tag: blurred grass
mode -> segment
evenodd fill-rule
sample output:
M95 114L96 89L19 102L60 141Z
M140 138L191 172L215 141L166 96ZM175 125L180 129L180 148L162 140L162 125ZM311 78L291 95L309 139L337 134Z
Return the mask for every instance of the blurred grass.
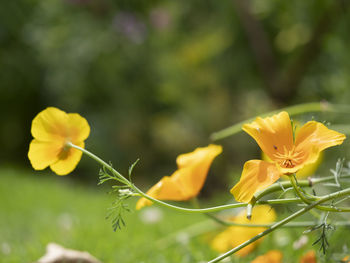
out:
M208 251L206 243L200 242L183 243L183 245L175 246L168 250L162 250L156 246L158 240L188 225L205 219L199 215L186 215L167 210L160 211L163 215L162 221L157 224L146 224L139 218L142 213L136 212L128 213L124 218L127 224L126 228L113 232L110 221L106 220L107 209L112 202L112 198L105 189L96 187L92 189L74 183L67 177L49 176L44 173L40 174L10 169L0 169L1 182L0 187L1 212L0 221L0 254L1 262L32 262L40 258L45 252L45 247L50 242L55 242L67 248L87 251L105 263L112 262L194 262L215 256L214 252ZM129 204L133 209L135 199ZM191 251L194 245L197 252Z
M217 256L206 243L215 233L209 233L189 239L188 232L184 231L179 235L173 234L190 227L192 233L210 230L213 225L205 223L206 218L200 215L183 214L167 209L162 209L155 211L161 214L162 220L154 224L145 223L142 219L145 215L146 210L128 213L124 218L127 224L126 228L113 233L110 221L106 220L107 209L112 201L112 196L107 194L108 189L101 187L93 187L83 186L67 177L52 176L49 171L40 173L8 168L0 168L0 198L1 202L0 219L0 261L8 263L23 262L33 262L44 255L46 245L50 242L55 242L65 247L78 250L87 251L105 263L112 262L126 263L131 262L179 262L183 263L198 262L205 262ZM311 242L317 239L317 235L309 235L309 244L296 251L293 248L293 242L301 236L303 229L283 229L266 238L260 247L251 255L244 259L233 258L231 262L249 262L257 255L262 254L271 249L279 249L283 251L285 262L297 262L299 257L308 250L312 249ZM329 256L334 259L333 253L341 253L344 242L344 237L349 236L350 232L348 227L334 232L330 240L331 247ZM136 200L132 200L129 207L133 208ZM332 262L328 257L320 262Z

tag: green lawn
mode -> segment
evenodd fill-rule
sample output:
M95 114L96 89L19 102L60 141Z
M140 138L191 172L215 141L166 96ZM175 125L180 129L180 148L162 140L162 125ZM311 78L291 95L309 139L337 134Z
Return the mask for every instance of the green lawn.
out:
M63 177L56 176L49 171L42 173L18 171L10 169L0 169L1 182L0 187L1 212L0 219L0 254L1 262L32 262L44 255L46 243L55 242L69 248L87 251L104 262L192 262L215 257L216 253L208 251L206 243L196 239L188 244L184 241L172 246L164 251L162 239L189 225L196 224L205 218L200 215L193 216L181 214L167 209L156 210L163 215L163 219L156 224L143 223L141 217L146 211L126 213L125 220L128 227L113 232L110 221L106 220L107 208L111 205L112 196L108 194L106 188L96 186L92 188L84 187L72 181L69 176ZM133 208L136 200L133 200L129 206ZM192 246L197 250L194 254L191 250Z
M171 262L184 263L207 261L219 255L210 249L207 241L213 236L213 232L196 235L193 239L188 237L204 230L210 230L213 226L204 216L200 215L181 214L175 211L154 206L149 210L134 211L125 215L126 228L113 232L110 221L106 220L107 209L112 201L112 196L107 193L108 189L96 186L90 188L77 183L67 176L61 177L55 175L49 171L43 172L35 172L21 171L2 167L0 171L0 198L1 202L0 217L0 262L33 262L44 254L46 245L50 242L55 242L68 248L87 251L105 263L113 262L130 263L141 262L163 263ZM298 251L293 250L292 242L301 236L303 229L296 229L288 230L284 229L277 232L267 238L255 253L244 260L232 259L232 262L249 262L258 254L262 254L271 249L278 249L283 250L285 257L284 262L297 262L296 258L311 248L311 244L318 236L309 234L310 243ZM330 240L332 251L340 253L349 239L350 233L349 229L341 228L334 232ZM162 220L154 224L146 223L141 219L148 213L153 212L162 213ZM134 206L136 200L131 200L130 207Z

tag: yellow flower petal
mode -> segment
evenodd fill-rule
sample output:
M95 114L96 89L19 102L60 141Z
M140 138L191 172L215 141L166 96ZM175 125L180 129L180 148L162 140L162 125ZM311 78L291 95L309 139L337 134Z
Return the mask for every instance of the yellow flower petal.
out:
M222 152L222 147L217 145L208 145L210 146L198 148L194 151L190 153L179 155L177 159L177 162L179 169L174 172L170 177L167 176L163 178L146 193L155 199L164 200L182 201L191 199L197 195L203 186L210 166L215 157ZM141 197L135 208L140 209L145 206L153 204L152 202Z
M172 200L176 201L187 200L189 195L184 192L183 184L181 182L177 182L170 177L169 176L165 176L155 185L148 190L146 194L156 199L163 200ZM152 205L153 202L145 198L140 198L142 199L139 199L136 205L136 209L138 210L146 206Z
M68 122L69 133L72 143L78 143L83 141L87 139L90 133L90 127L86 119L76 113L69 113L67 122Z
M271 206L267 205L256 205L258 206L254 206L251 219L248 219L246 215L246 209L241 210L239 214L237 215L233 221L234 222L244 224L250 224L248 223L255 224L265 224L270 223L276 220L276 215L275 211ZM248 228L251 229L256 229L254 228Z
M32 122L31 134L32 132L33 137L41 141L50 141L54 140L58 137L67 137L67 125L68 116L65 112L53 107L48 107L37 115Z
M295 144L296 146L295 152L304 152L302 161L304 165L315 162L318 157L320 152L325 149L330 147L342 144L346 137L345 135L337 132L333 130L329 129L321 123L314 121L310 121L301 127L297 135Z
M281 251L276 250L272 250L263 255L259 256L250 263L278 263L282 262L283 255L282 255Z
M176 161L179 169L172 175L175 177L179 177L182 179L176 179L176 181L182 180L183 187L187 188L188 192L189 198L191 198L197 195L203 186L207 176L209 169L214 158L222 152L222 146L210 144L209 146L205 147L199 147L194 151L190 153L184 154L178 156Z
M58 161L50 165L51 170L53 171L58 175L64 175L68 174L73 171L79 162L82 156L82 152L81 151L74 148L68 148L70 149L66 150L59 155L59 157ZM84 142L82 142L76 145L80 147L84 149Z
M293 147L293 136L290 118L287 112L282 112L278 114L271 117L263 118L258 117L253 123L243 125L242 129L255 139L255 140L263 151L274 161L276 153L284 154L285 150L291 150Z
M212 249L220 253L222 253L227 252L227 251L236 247L242 243L250 239L248 234L244 231L249 228L246 227L242 229L234 229L238 227L231 227L215 236L216 237L212 240L211 245ZM262 240L260 239L248 245L237 252L236 251L235 256L242 257L243 257L251 253ZM254 234L252 237L255 236ZM256 233L257 234L260 232Z
M245 163L243 169L241 177L239 182L230 190L233 195L238 202L244 202L248 203L252 198L255 193L260 190L264 189L272 184L280 178L281 174L279 170L275 164L259 160L250 160Z
M239 245L255 236L265 230L267 228L259 227L253 227L231 226L219 234L213 239L211 243L211 247L215 250L222 253L227 251ZM276 214L274 210L269 206L265 205L257 206L253 209L252 219L248 220L246 216L246 210L242 210L237 216L233 218L232 222L243 224L266 224L274 222L276 219ZM235 253L236 256L245 256L255 249L255 247L263 240L261 239L256 241Z
M31 163L32 167L36 170L40 170L44 169L58 160L59 153L61 152L63 141L57 140L56 141L42 142L35 139L33 139L30 144L28 153L28 157Z
M218 145L211 144L206 147L200 147L196 148L193 152L182 154L177 157L176 161L179 169L185 167L193 166L194 165L199 163L197 162L203 162L207 164L207 166L210 166L211 162L216 156L222 152L222 146Z
M306 178L312 175L314 175L317 169L320 165L322 163L323 157L323 152L320 152L317 159L314 163L307 164L302 168L298 171L296 173L296 177L299 178Z

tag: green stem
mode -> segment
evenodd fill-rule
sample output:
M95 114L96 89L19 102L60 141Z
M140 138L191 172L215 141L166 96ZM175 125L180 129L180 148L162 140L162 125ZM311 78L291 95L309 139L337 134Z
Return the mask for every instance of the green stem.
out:
M265 224L251 224L247 223L247 224L242 223L238 223L230 221L224 220L210 213L205 213L205 216L220 224L227 226L234 226L253 227L268 227L274 224L275 223ZM294 227L311 226L315 226L314 222L296 222L295 224L291 223L284 227ZM200 206L197 198L196 197L192 199L193 206L198 209ZM292 199L283 199L283 201L292 202L298 202L301 200L298 198L294 198ZM274 200L270 200L273 201L277 201L278 203L278 199Z
M302 215L317 206L323 203L333 199L343 197L341 196L346 196L350 194L350 188L345 189L328 195L323 197L319 200L301 209L293 214L278 222L273 225L266 230L260 233L254 237L247 241L234 248L214 259L208 262L209 263L216 263L238 251L243 248L259 239L268 234L272 232L296 218Z
M297 180L295 174L291 174L293 175L289 175L289 178L292 184L293 189L297 192L297 194L302 200L308 204L309 204L313 201L315 201L319 200L319 197L308 194L301 188L301 186ZM299 194L302 196L301 198L299 195Z
M184 212L195 213L209 213L216 212L228 209L243 207L244 207L248 204L243 203L239 203L224 205L209 208L195 209L180 207L173 205L167 203L154 198L144 193L139 189L135 186L133 186L135 189L137 191L145 198L153 202L168 208Z
M275 110L258 116L265 117L276 114L282 111L287 111L291 116L305 113L310 112L343 112L350 113L350 107L346 105L338 105L330 104L326 102L316 102L314 103L309 103L301 104L283 108L278 110ZM238 133L242 131L241 128L243 124L248 123L254 121L256 117L254 117L243 121L224 129L217 132L212 133L210 137L212 141L215 141L223 139Z
M165 249L170 246L177 242L177 237L182 234L186 233L190 239L196 236L202 235L209 232L214 231L218 229L218 225L214 221L210 220L204 220L206 221L201 221L197 223L186 227L182 229L168 235L155 242L157 246L161 249ZM301 222L290 222L280 228L299 228L314 227L319 225L312 221L305 221ZM242 224L238 224L234 223L234 225L228 224L225 226L233 226L256 227L271 227L276 222L266 225ZM350 226L350 222L346 221L340 221L332 223L333 226ZM211 214L206 214L209 215Z
M181 207L169 204L165 202L156 199L146 194L128 180L121 174L100 158L94 154L85 149L75 145L71 143L67 143L67 146L69 146L79 150L100 164L107 169L116 176L121 181L126 185L131 188L135 191L141 196L153 202L165 207L173 209L179 211L191 213L209 213L216 212L228 209L244 207L248 205L245 203L237 203L207 208L199 209L193 209ZM261 201L256 202L256 204L280 204L300 202L301 200L298 198L293 198L289 199L277 199L273 200ZM268 193L279 190L282 188L277 184L273 185L266 189ZM305 186L309 184L309 181L305 180L299 182ZM286 181L281 183L284 186L291 186L291 183ZM315 180L314 184L322 181ZM326 180L330 180L335 177L330 177ZM266 195L262 191L261 196ZM323 180L327 178L323 178Z
M66 145L70 147L74 148L81 151L85 154L91 158L96 161L104 167L106 168L115 175L125 184L129 186L130 184L130 182L122 175L114 169L108 164L100 158L87 150L76 145L70 142L67 142Z
M277 204L283 204L292 203L301 202L301 199L299 198L287 198L283 199L279 199L265 200L261 200L256 202L256 204L270 204L268 205Z
M282 187L286 189L294 186L293 185L290 181L282 181L284 182L275 183L261 191L258 192L254 194L254 199L257 200L261 199L263 197L268 194L278 191L282 190ZM317 178L310 178L307 180L299 180L298 183L299 186L307 187L311 187L318 184L325 182L334 180L334 176L327 176L329 177ZM344 175L339 178L350 178L350 175Z
M242 203L238 203L219 206L209 208L197 209L193 209L180 207L169 204L159 200L153 198L153 197L149 196L143 192L108 164L97 156L85 149L75 145L71 143L67 143L68 146L72 147L81 151L85 154L91 158L96 161L115 175L129 187L136 191L139 194L143 197L153 202L166 207L176 210L193 213L207 213L220 211L222 210L236 208L240 207L244 207L248 204Z
M247 227L252 228L259 227L263 227L267 228L277 223L278 222L274 222L267 224L253 224L245 223L247 224L241 223L237 223L230 221L224 220L215 216L211 214L207 214L209 217L218 223L225 226L232 226ZM319 225L313 221L305 221L301 222L291 222L281 227L286 228L294 228L313 227ZM341 221L337 222L331 224L334 226L350 226L350 222L344 221Z
M297 182L295 174L289 176L290 180L291 183L296 193L303 202L307 204L311 204L313 201L317 201L321 199L321 197L318 197L309 195L309 197L305 196L302 189L300 188L300 184ZM339 208L327 206L316 206L315 208L320 210L334 212L350 212L350 209L345 207L346 208L340 207Z
M308 186L311 186L328 181L330 181L334 180L334 176L327 176L329 177L317 178L309 178L309 181L311 185ZM350 178L350 174L346 174L348 175L342 175L338 177L341 179L346 178ZM302 182L307 180L301 180L303 181L298 181L299 185L301 186L305 186L302 184L300 184Z

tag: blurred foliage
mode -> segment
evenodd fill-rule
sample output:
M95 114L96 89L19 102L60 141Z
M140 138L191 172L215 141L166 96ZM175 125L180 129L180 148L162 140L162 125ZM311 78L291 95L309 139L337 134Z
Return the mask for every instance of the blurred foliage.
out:
M137 168L139 174L159 178L175 169L175 157L179 154L209 143L209 134L246 118L274 108L302 102L326 100L336 103L347 103L350 99L350 55L348 51L350 14L348 1L338 0L287 1L267 0L193 1L77 0L19 0L3 2L0 11L0 90L1 124L0 129L1 161L30 166L26 156L30 138L31 119L46 106L56 106L68 112L78 112L88 120L93 129L86 147L126 172L128 165L140 157L141 161ZM243 153L253 148L244 149L239 136L233 141L226 140L224 157L229 163L241 165L247 158ZM86 177L96 175L98 169L93 162L82 161L77 171ZM225 174L230 168L221 168L218 174Z

